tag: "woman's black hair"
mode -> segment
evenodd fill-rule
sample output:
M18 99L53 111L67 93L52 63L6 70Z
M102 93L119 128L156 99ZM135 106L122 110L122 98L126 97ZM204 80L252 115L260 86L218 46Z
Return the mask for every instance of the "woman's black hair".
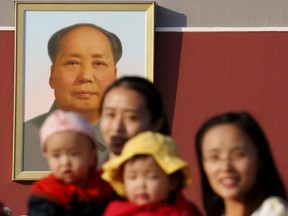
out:
M265 199L271 196L277 196L287 200L287 197L285 187L281 179L276 167L270 150L268 141L263 131L260 126L250 114L246 112L241 112L237 113L231 112L215 116L211 118L202 125L198 131L196 137L196 149L197 159L200 167L200 171L202 182L202 198L205 210L208 216L221 216L224 212L224 204L222 198L220 197L214 192L209 183L203 167L202 158L202 146L203 138L209 129L215 126L223 124L234 124L251 140L257 150L258 155L259 167L256 179L257 184L255 184L251 191L246 194L245 203L247 207L249 215L258 208Z
M151 115L152 124L153 123L155 123L160 120L162 121L162 125L161 129L156 132L159 132L163 134L170 135L170 130L167 119L166 114L162 100L162 98L159 92L154 84L148 80L144 78L135 76L126 76L118 79L107 88L102 98L100 105L100 113L102 113L103 103L107 94L113 89L117 87L124 87L128 89L131 89L137 92L144 97L147 105L147 107Z

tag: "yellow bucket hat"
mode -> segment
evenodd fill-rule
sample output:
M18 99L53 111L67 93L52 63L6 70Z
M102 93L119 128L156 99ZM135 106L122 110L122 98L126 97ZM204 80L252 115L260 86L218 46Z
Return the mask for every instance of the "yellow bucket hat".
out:
M192 182L189 171L188 167L188 163L181 158L177 148L176 144L171 137L162 134L149 131L139 133L139 134L128 140L125 144L120 155L108 161L103 165L103 169L102 178L106 181L110 183L113 188L119 195L124 197L125 193L124 186L122 178L122 170L121 166L128 160L137 155L143 155L141 154L151 155L164 172L169 175L181 169L184 177L184 185L188 185Z

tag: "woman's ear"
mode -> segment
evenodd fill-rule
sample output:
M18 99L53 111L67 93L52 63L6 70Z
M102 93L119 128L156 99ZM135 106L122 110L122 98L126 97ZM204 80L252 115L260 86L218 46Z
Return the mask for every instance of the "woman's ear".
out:
M170 175L170 191L174 191L180 189L180 188L183 189L181 188L182 180L182 173L181 175L180 171L178 171Z
M178 188L179 182L179 181L180 180L174 179L170 181L170 191L174 191Z
M164 122L162 118L159 119L155 122L153 124L152 130L156 132L160 131L162 129Z
M170 173L169 179L170 177L170 191L175 191L182 190L184 188L184 184L183 180L184 176L181 170L179 170L175 172L171 174Z

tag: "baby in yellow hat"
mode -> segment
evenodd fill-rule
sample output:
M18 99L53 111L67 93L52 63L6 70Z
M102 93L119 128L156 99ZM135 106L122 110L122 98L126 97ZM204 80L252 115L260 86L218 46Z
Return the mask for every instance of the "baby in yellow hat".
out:
M152 216L171 215L201 215L195 205L185 199L181 192L182 188L191 183L191 179L189 175L188 166L187 162L180 158L175 142L168 136L156 132L146 131L139 134L129 140L124 146L120 155L111 159L103 165L103 171L102 178L108 182L120 196L127 198L124 200L111 201L104 213L105 216L130 215L136 216L145 213Z

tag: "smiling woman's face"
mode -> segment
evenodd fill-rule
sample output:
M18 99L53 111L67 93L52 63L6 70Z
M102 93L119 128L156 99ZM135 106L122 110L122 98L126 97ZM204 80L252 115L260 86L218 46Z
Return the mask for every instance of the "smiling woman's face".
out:
M203 138L202 147L203 167L211 187L215 193L223 199L243 200L250 189L254 186L256 179L258 168L258 158L256 149L254 145L236 125L227 123L227 124L218 125L211 128L207 131Z
M153 126L151 122L151 115L147 107L145 99L142 95L135 91L134 90L119 86L112 89L108 92L104 99L103 103L101 117L100 122L100 126L106 145L111 149L110 157L120 154L123 146L126 141L138 133L147 130L154 130Z

